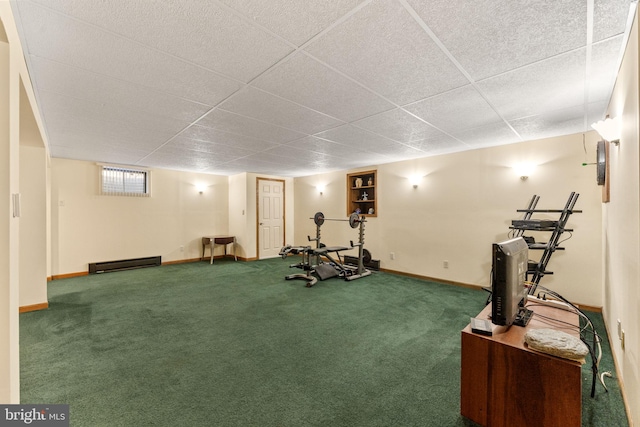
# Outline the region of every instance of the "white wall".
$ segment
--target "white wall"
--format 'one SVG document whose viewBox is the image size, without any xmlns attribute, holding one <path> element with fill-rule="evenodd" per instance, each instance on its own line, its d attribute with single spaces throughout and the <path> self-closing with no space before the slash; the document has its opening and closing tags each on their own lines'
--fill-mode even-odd
<svg viewBox="0 0 640 427">
<path fill-rule="evenodd" d="M 244 173 L 228 177 L 229 189 L 229 234 L 236 236 L 236 246 L 237 256 L 247 260 L 248 257 L 248 247 L 247 243 L 250 239 L 247 232 L 249 223 L 247 197 L 247 173 Z"/>
<path fill-rule="evenodd" d="M 201 236 L 228 233 L 229 211 L 228 178 L 222 176 L 155 169 L 151 171 L 151 186 L 152 196 L 147 198 L 108 196 L 99 195 L 99 166 L 92 162 L 60 159 L 52 159 L 51 175 L 52 269 L 52 276 L 88 271 L 88 263 L 161 255 L 163 262 L 197 259 L 201 256 Z M 204 184 L 206 188 L 203 194 L 198 194 L 196 184 Z M 222 252 L 222 246 L 215 249 Z"/>
<path fill-rule="evenodd" d="M 0 403 L 18 403 L 19 397 L 19 383 L 15 383 L 15 371 L 19 369 L 19 361 L 15 357 L 15 351 L 18 345 L 18 311 L 17 282 L 12 279 L 12 270 L 17 266 L 12 255 L 11 232 L 12 223 L 10 199 L 12 194 L 10 172 L 12 167 L 10 160 L 10 107 L 9 82 L 10 56 L 8 43 L 0 42 Z M 5 20 L 3 5 L 0 3 L 0 19 Z M 4 33 L 4 29 L 0 26 L 0 32 Z"/>
<path fill-rule="evenodd" d="M 47 303 L 47 239 L 42 237 L 47 235 L 46 222 L 46 216 L 48 209 L 46 193 L 47 183 L 47 176 L 46 153 L 44 147 L 39 147 L 21 144 L 20 149 L 20 181 L 21 203 L 20 230 L 20 288 L 19 303 L 20 307 Z"/>
<path fill-rule="evenodd" d="M 377 166 L 377 217 L 366 219 L 365 246 L 385 269 L 474 285 L 488 286 L 491 264 L 491 243 L 507 238 L 510 222 L 523 216 L 515 210 L 525 208 L 534 193 L 540 196 L 539 209 L 562 209 L 573 190 L 581 194 L 575 207 L 585 212 L 571 216 L 568 226 L 575 229 L 573 237 L 562 245 L 567 250 L 555 252 L 547 268 L 556 274 L 543 277 L 541 284 L 559 292 L 572 301 L 593 306 L 602 306 L 600 253 L 601 249 L 601 221 L 600 188 L 596 184 L 594 166 L 583 167 L 580 163 L 594 161 L 597 136 L 592 131 L 584 136 L 580 134 L 381 165 Z M 315 235 L 315 226 L 310 218 L 317 211 L 323 211 L 326 217 L 346 218 L 346 171 L 296 179 L 296 228 L 294 244 L 305 244 L 308 235 Z M 357 241 L 357 230 L 351 229 L 345 222 L 326 222 L 322 227 L 322 241 L 328 245 L 348 245 L 349 240 Z M 523 181 L 513 172 L 512 165 L 524 161 L 530 161 L 539 165 L 527 180 Z M 408 177 L 415 173 L 424 177 L 416 190 L 409 184 Z M 317 184 L 327 185 L 322 196 L 314 189 Z M 442 268 L 445 260 L 449 262 L 449 269 Z M 531 259 L 540 256 L 532 250 Z M 538 233 L 536 239 L 549 235 Z M 390 259 L 390 252 L 395 253 L 395 260 Z"/>
<path fill-rule="evenodd" d="M 640 180 L 639 120 L 640 114 L 638 60 L 638 18 L 636 14 L 633 28 L 609 107 L 609 114 L 613 117 L 621 116 L 623 125 L 622 137 L 619 147 L 611 146 L 610 154 L 611 202 L 603 205 L 604 273 L 604 315 L 609 331 L 613 350 L 619 371 L 623 382 L 631 418 L 637 422 L 640 418 L 640 314 L 638 309 L 640 302 Z M 618 337 L 617 327 L 619 319 L 625 332 L 625 349 Z"/>
</svg>

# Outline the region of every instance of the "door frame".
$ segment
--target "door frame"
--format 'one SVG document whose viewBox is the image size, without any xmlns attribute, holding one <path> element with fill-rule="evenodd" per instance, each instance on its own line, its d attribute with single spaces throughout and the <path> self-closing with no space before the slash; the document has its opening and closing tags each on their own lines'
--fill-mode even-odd
<svg viewBox="0 0 640 427">
<path fill-rule="evenodd" d="M 255 224 L 256 228 L 256 258 L 260 261 L 260 230 L 259 226 L 260 222 L 260 192 L 259 181 L 274 181 L 282 183 L 283 191 L 283 208 L 282 212 L 283 228 L 283 240 L 282 245 L 284 246 L 286 239 L 286 181 L 283 179 L 274 178 L 262 177 L 257 176 L 255 181 L 256 185 L 256 220 Z"/>
</svg>

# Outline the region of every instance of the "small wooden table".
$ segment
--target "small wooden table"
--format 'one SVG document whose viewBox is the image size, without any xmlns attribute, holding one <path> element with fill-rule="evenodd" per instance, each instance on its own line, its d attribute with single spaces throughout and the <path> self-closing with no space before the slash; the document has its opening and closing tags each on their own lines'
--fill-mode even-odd
<svg viewBox="0 0 640 427">
<path fill-rule="evenodd" d="M 207 236 L 203 237 L 203 258 L 204 256 L 206 243 L 204 242 L 208 239 L 211 246 L 211 253 L 210 264 L 213 264 L 214 260 L 214 245 L 224 245 L 224 251 L 225 257 L 227 254 L 227 245 L 232 244 L 234 259 L 237 262 L 236 249 L 236 240 L 235 236 L 221 235 L 215 236 Z"/>
<path fill-rule="evenodd" d="M 578 337 L 577 329 L 563 323 L 578 325 L 578 315 L 558 308 L 538 305 L 526 306 L 535 313 L 526 327 L 512 326 L 508 328 L 494 325 L 492 337 L 472 333 L 470 325 L 463 329 L 461 335 L 461 414 L 483 426 L 581 426 L 581 363 L 553 356 L 530 350 L 524 342 L 524 335 L 528 330 L 545 328 L 561 330 Z M 481 319 L 488 319 L 491 312 L 490 304 L 475 317 Z"/>
</svg>

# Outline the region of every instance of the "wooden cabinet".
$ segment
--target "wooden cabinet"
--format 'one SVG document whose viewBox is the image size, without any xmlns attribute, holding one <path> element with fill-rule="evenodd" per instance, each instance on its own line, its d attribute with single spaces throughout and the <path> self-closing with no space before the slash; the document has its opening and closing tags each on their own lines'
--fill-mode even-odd
<svg viewBox="0 0 640 427">
<path fill-rule="evenodd" d="M 461 333 L 461 395 L 460 406 L 462 415 L 483 426 L 505 427 L 510 426 L 581 426 L 582 378 L 581 363 L 545 354 L 530 349 L 524 342 L 524 335 L 528 330 L 545 328 L 561 330 L 578 337 L 578 314 L 557 308 L 539 305 L 528 305 L 527 308 L 535 312 L 527 327 L 493 325 L 493 336 L 486 336 L 473 333 L 469 324 Z M 489 319 L 491 308 L 491 303 L 476 317 L 480 319 Z"/>
<path fill-rule="evenodd" d="M 377 193 L 376 189 L 377 183 L 377 170 L 371 170 L 347 174 L 347 217 L 354 212 L 358 212 L 370 217 L 376 217 L 378 213 L 377 210 Z"/>
</svg>

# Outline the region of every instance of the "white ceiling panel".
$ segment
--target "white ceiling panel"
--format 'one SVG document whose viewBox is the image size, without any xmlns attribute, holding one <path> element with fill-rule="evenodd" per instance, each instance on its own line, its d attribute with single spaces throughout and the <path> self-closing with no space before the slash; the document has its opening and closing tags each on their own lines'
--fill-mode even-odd
<svg viewBox="0 0 640 427">
<path fill-rule="evenodd" d="M 619 62 L 619 55 L 623 40 L 623 36 L 619 36 L 594 44 L 592 48 L 590 65 L 588 70 L 589 74 L 588 89 L 588 100 L 592 102 L 605 100 L 608 101 L 612 92 L 616 77 L 616 68 L 610 66 Z"/>
<path fill-rule="evenodd" d="M 189 61 L 228 76 L 247 82 L 253 78 L 274 62 L 289 54 L 293 49 L 283 41 L 260 29 L 212 1 L 190 0 L 173 1 L 159 0 L 132 1 L 128 0 L 111 0 L 107 2 L 91 2 L 88 7 L 85 0 L 76 0 L 52 2 L 40 0 L 42 6 L 53 6 L 61 13 L 91 24 L 155 49 Z"/>
<path fill-rule="evenodd" d="M 83 99 L 68 96 L 46 91 L 40 91 L 43 106 L 47 111 L 46 118 L 53 120 L 57 117 L 62 117 L 66 120 L 73 116 L 78 127 L 83 128 L 82 120 L 86 119 L 110 123 L 114 126 L 121 126 L 134 129 L 155 131 L 170 136 L 178 132 L 187 126 L 189 122 L 154 115 L 135 109 L 129 109 L 125 106 L 105 105 Z M 86 132 L 91 131 L 87 124 Z"/>
<path fill-rule="evenodd" d="M 530 139 L 533 134 L 537 138 L 542 138 L 581 132 L 585 125 L 584 105 L 580 105 L 572 108 L 549 111 L 540 115 L 532 116 L 514 120 L 510 122 L 513 127 L 525 140 Z"/>
<path fill-rule="evenodd" d="M 475 0 L 333 0 L 186 0 L 181 2 L 158 0 L 10 0 L 52 157 L 58 157 L 225 174 L 253 172 L 295 176 L 371 166 L 393 161 L 454 152 L 590 130 L 589 124 L 602 118 L 610 98 L 636 3 L 629 0 Z"/>
<path fill-rule="evenodd" d="M 587 2 L 571 0 L 531 0 L 525 1 L 503 0 L 479 0 L 470 2 L 466 0 L 437 0 L 426 2 L 418 0 L 407 0 L 428 26 L 456 58 L 473 79 L 477 80 L 510 70 L 574 49 L 584 46 L 587 36 Z"/>
<path fill-rule="evenodd" d="M 193 151 L 197 151 L 205 153 L 215 154 L 225 161 L 229 161 L 239 157 L 244 157 L 255 153 L 256 151 L 236 146 L 226 145 L 222 144 L 191 139 L 180 136 L 167 143 L 164 147 L 183 149 Z"/>
<path fill-rule="evenodd" d="M 429 155 L 436 155 L 445 153 L 449 153 L 468 150 L 470 146 L 450 136 L 443 136 L 445 137 L 430 138 L 411 142 L 407 144 Z"/>
<path fill-rule="evenodd" d="M 210 127 L 221 131 L 228 132 L 278 143 L 285 143 L 304 136 L 302 133 L 287 129 L 237 114 L 217 109 L 208 114 L 197 123 L 200 125 Z"/>
<path fill-rule="evenodd" d="M 298 53 L 275 69 L 257 79 L 252 85 L 315 110 L 344 121 L 352 121 L 393 108 L 393 104 L 345 77 L 321 64 L 306 55 Z"/>
<path fill-rule="evenodd" d="M 352 123 L 353 125 L 399 142 L 406 142 L 440 136 L 444 136 L 444 134 L 424 121 L 416 117 L 403 109 L 399 108 L 381 113 Z"/>
<path fill-rule="evenodd" d="M 452 136 L 470 146 L 475 148 L 488 147 L 508 144 L 523 141 L 510 127 L 503 123 L 498 123 L 477 128 L 465 130 L 458 132 L 453 132 Z"/>
<path fill-rule="evenodd" d="M 21 22 L 23 31 L 31 35 L 26 45 L 29 56 L 41 57 L 108 76 L 146 86 L 181 97 L 209 105 L 215 105 L 241 87 L 241 83 L 228 79 L 167 54 L 84 23 L 33 5 L 28 2 L 18 2 L 17 11 L 27 16 Z M 36 87 L 38 83 L 38 75 L 34 75 L 34 79 Z"/>
<path fill-rule="evenodd" d="M 313 134 L 344 124 L 344 122 L 292 102 L 255 88 L 247 87 L 246 89 L 238 93 L 222 104 L 219 108 L 233 113 L 240 114 L 262 121 L 308 134 Z"/>
<path fill-rule="evenodd" d="M 300 46 L 357 6 L 363 0 L 336 0 L 332 1 L 320 0 L 220 0 L 220 2 L 255 20 L 259 24 L 295 45 Z"/>
<path fill-rule="evenodd" d="M 375 0 L 360 11 L 316 41 L 304 49 L 309 53 L 357 80 L 398 105 L 409 103 L 466 84 L 467 80 L 400 3 L 394 0 Z"/>
<path fill-rule="evenodd" d="M 563 106 L 568 107 L 584 104 L 585 98 L 586 49 L 580 49 L 561 55 L 479 82 L 478 86 L 503 117 L 510 119 L 542 114 L 547 111 L 559 109 Z"/>
<path fill-rule="evenodd" d="M 447 132 L 453 132 L 500 122 L 503 120 L 478 91 L 471 84 L 442 94 L 403 107 L 407 110 L 441 130 Z"/>
<path fill-rule="evenodd" d="M 131 150 L 126 148 L 105 146 L 78 146 L 72 145 L 68 147 L 57 147 L 55 157 L 65 158 L 74 160 L 95 161 L 96 156 L 99 156 L 100 162 L 105 163 L 126 164 L 135 164 L 144 154 L 137 150 Z"/>
<path fill-rule="evenodd" d="M 40 90 L 86 100 L 95 104 L 99 104 L 102 108 L 127 109 L 143 112 L 156 116 L 176 119 L 189 123 L 197 119 L 212 108 L 203 104 L 187 100 L 143 86 L 129 82 L 99 75 L 93 72 L 63 65 L 59 63 L 40 58 L 33 58 L 32 62 L 33 68 L 38 75 L 42 76 L 38 82 Z"/>
<path fill-rule="evenodd" d="M 260 151 L 277 146 L 277 143 L 228 132 L 224 132 L 219 130 L 195 124 L 186 129 L 179 136 L 187 138 L 236 147 L 253 151 Z"/>
<path fill-rule="evenodd" d="M 594 0 L 593 27 L 593 41 L 597 42 L 613 36 L 624 34 L 626 21 L 629 14 L 629 10 L 632 2 L 631 0 Z"/>
<path fill-rule="evenodd" d="M 358 148 L 348 144 L 343 144 L 316 137 L 309 136 L 289 143 L 285 146 L 289 146 L 302 149 L 308 152 L 308 158 L 315 159 L 315 153 L 325 154 L 348 162 L 358 162 L 364 157 L 372 164 L 377 164 L 385 161 L 385 157 L 380 154 L 365 152 Z"/>
</svg>

